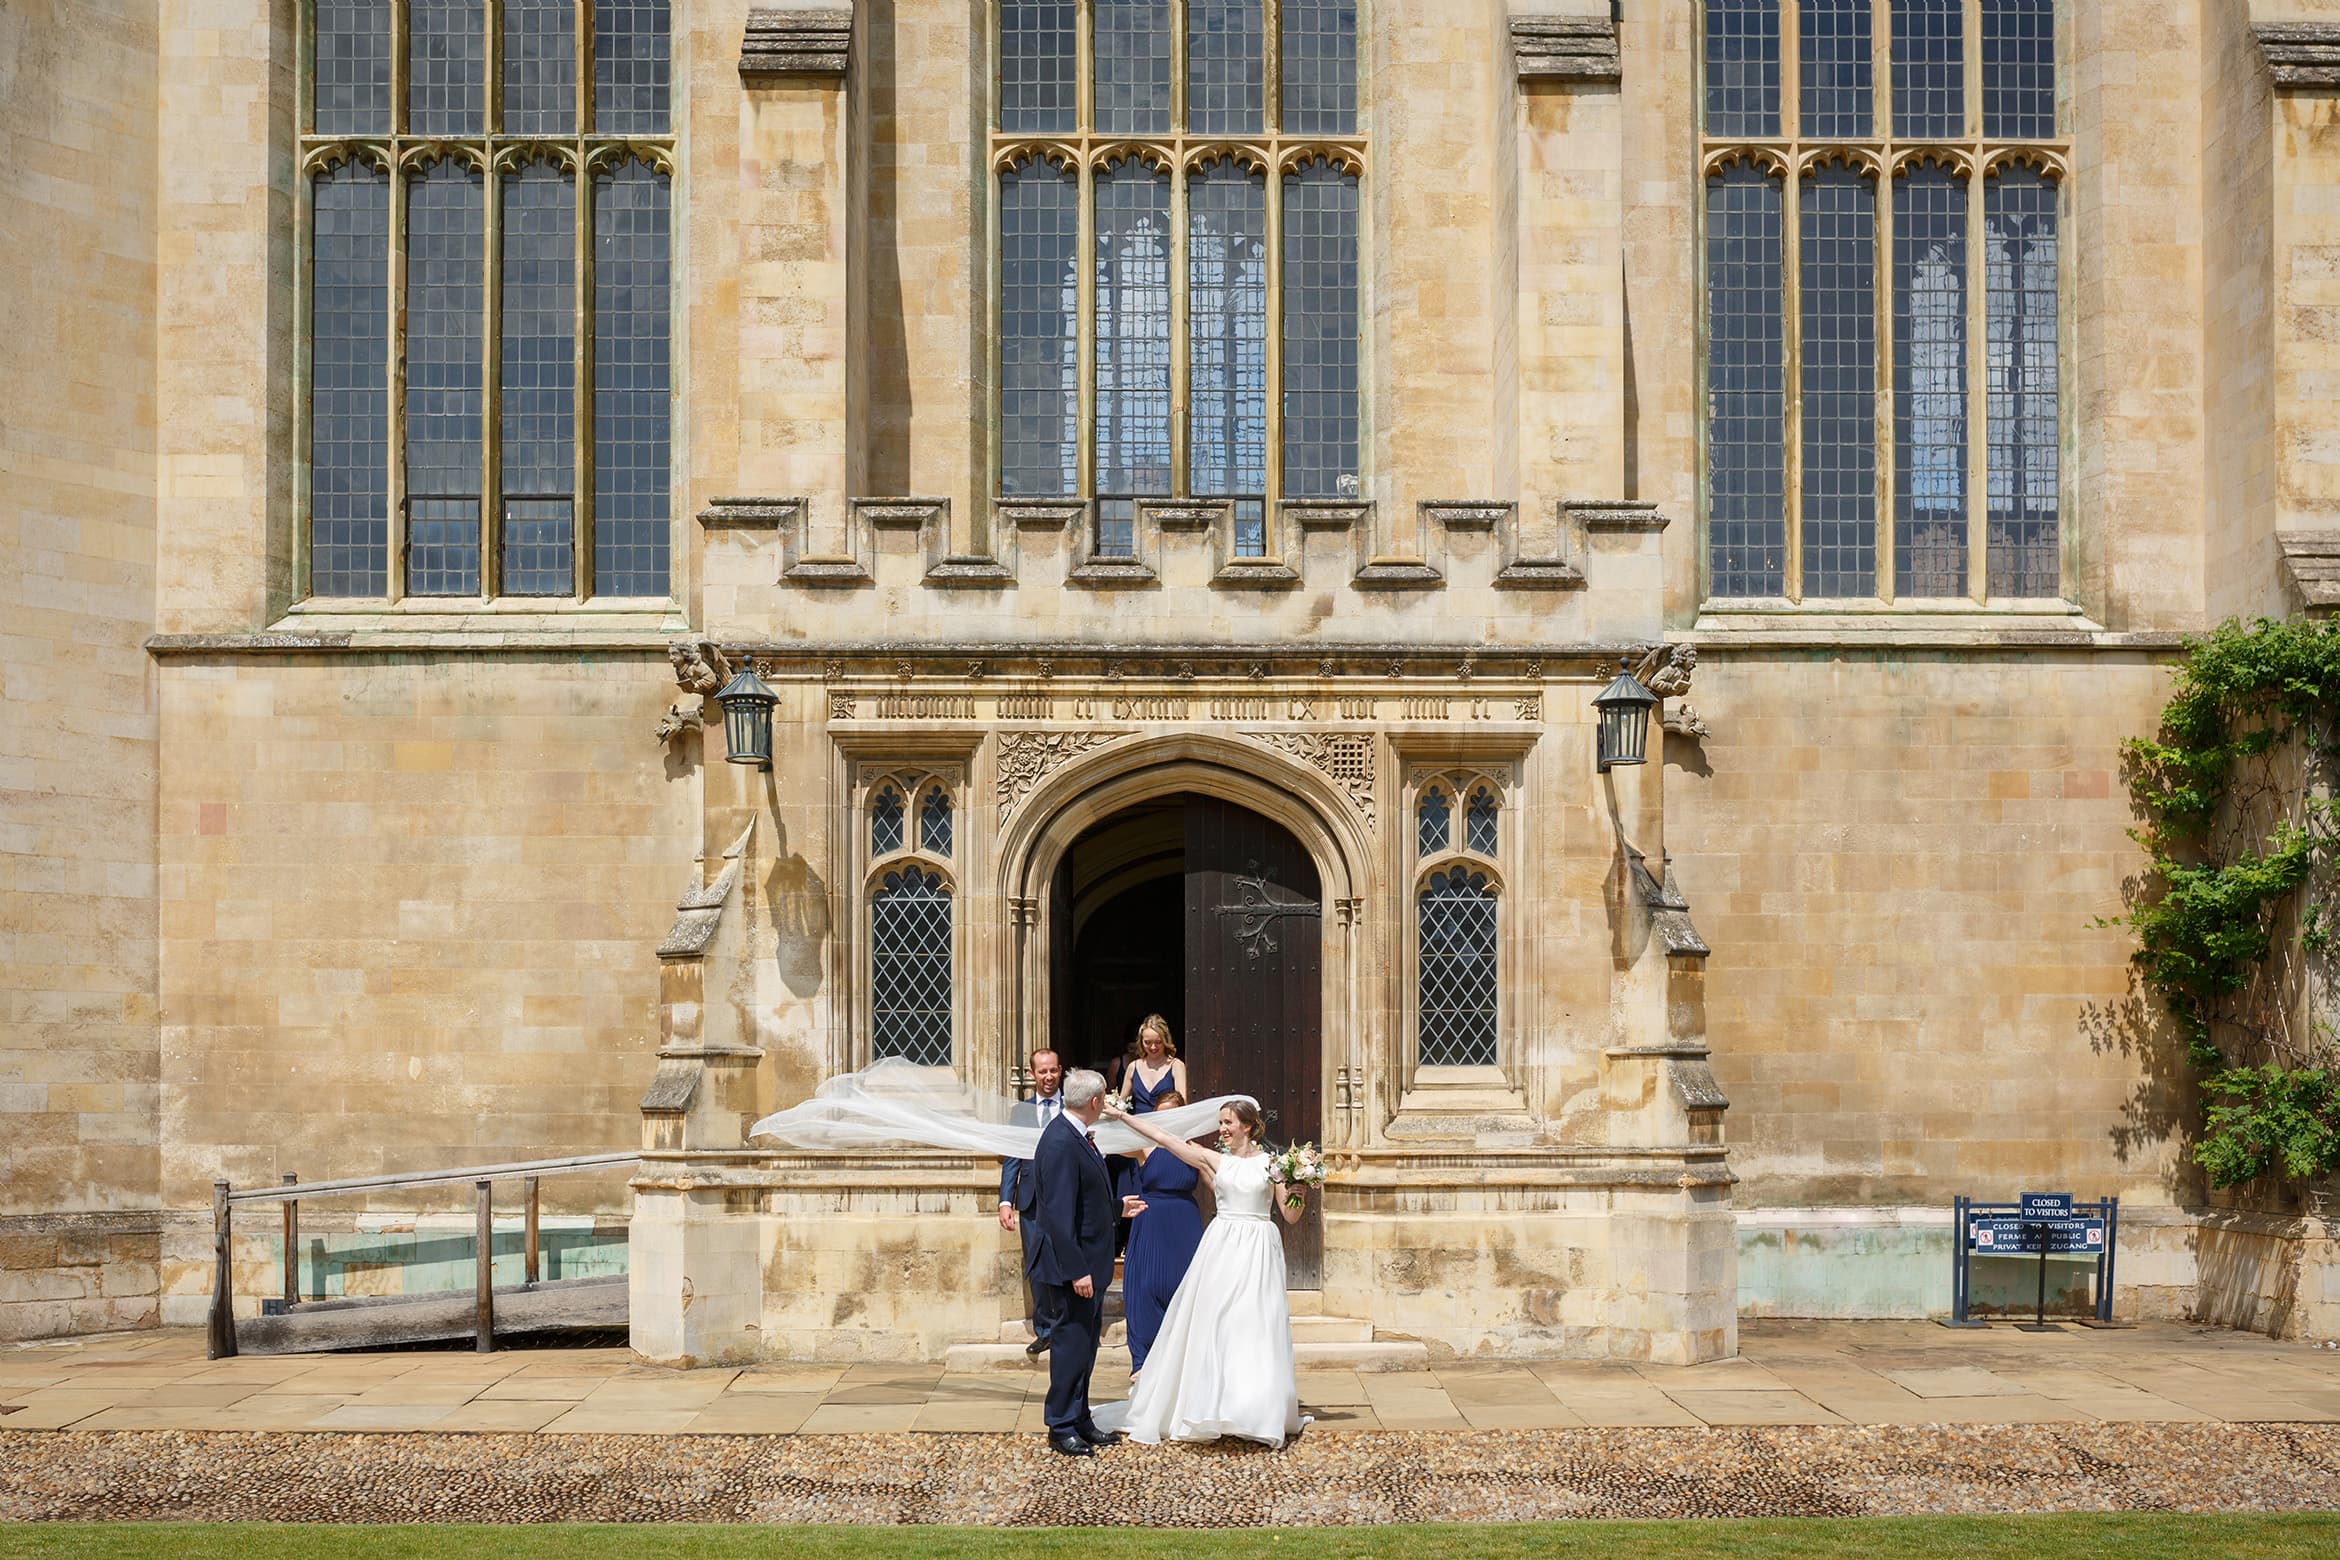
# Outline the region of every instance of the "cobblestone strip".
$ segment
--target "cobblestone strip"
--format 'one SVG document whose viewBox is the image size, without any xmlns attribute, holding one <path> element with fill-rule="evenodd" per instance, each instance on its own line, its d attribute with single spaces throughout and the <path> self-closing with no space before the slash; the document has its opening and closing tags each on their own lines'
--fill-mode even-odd
<svg viewBox="0 0 2340 1560">
<path fill-rule="evenodd" d="M 1394 1432 L 1305 1437 L 1287 1450 L 1121 1446 L 1079 1466 L 1052 1456 L 1037 1435 L 824 1437 L 126 1432 L 0 1432 L 0 1519 L 407 1522 L 704 1521 L 1223 1527 L 1417 1521 L 2167 1510 L 2287 1511 L 2340 1507 L 2340 1425 L 2096 1424 L 2041 1426 Z"/>
</svg>

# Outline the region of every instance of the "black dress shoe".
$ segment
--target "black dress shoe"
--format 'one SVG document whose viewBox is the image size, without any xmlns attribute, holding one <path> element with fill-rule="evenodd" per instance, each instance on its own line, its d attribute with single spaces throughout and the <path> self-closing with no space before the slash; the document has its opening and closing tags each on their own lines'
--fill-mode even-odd
<svg viewBox="0 0 2340 1560">
<path fill-rule="evenodd" d="M 1099 1447 L 1117 1444 L 1124 1438 L 1121 1432 L 1106 1432 L 1093 1425 L 1077 1427 L 1077 1434 L 1092 1447 Z"/>
<path fill-rule="evenodd" d="M 1025 1351 L 1028 1356 L 1036 1356 L 1047 1350 L 1050 1345 L 1050 1340 L 1046 1336 L 1036 1337 L 1026 1345 Z"/>
<path fill-rule="evenodd" d="M 1077 1434 L 1063 1435 L 1052 1432 L 1049 1437 L 1049 1443 L 1053 1451 L 1063 1455 L 1078 1457 L 1093 1457 L 1095 1453 L 1090 1443 Z"/>
</svg>

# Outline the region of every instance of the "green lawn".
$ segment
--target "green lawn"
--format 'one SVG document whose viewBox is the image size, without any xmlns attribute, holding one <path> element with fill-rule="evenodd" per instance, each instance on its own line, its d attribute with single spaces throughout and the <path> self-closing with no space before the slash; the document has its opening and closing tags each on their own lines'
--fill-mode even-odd
<svg viewBox="0 0 2340 1560">
<path fill-rule="evenodd" d="M 668 1557 L 684 1560 L 785 1556 L 790 1560 L 933 1560 L 942 1555 L 1002 1560 L 1242 1560 L 1266 1556 L 1342 1560 L 1451 1555 L 1490 1560 L 1564 1555 L 1629 1560 L 1687 1560 L 1859 1555 L 1864 1560 L 1965 1560 L 1974 1556 L 2041 1556 L 2051 1560 L 2158 1560 L 2340 1553 L 2340 1515 L 2125 1515 L 1537 1524 L 1173 1532 L 1126 1529 L 1012 1529 L 694 1525 L 387 1526 L 144 1524 L 0 1524 L 0 1555 L 80 1560 L 205 1557 L 240 1560 L 427 1560 L 540 1560 L 576 1556 Z"/>
</svg>

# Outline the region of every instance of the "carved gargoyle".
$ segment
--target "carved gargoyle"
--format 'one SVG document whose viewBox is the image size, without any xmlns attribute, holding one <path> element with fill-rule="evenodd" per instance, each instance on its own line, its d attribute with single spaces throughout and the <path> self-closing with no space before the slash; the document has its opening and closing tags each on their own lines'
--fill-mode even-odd
<svg viewBox="0 0 2340 1560">
<path fill-rule="evenodd" d="M 731 677 L 732 669 L 720 646 L 710 638 L 681 638 L 670 643 L 668 653 L 678 686 L 684 690 L 704 697 L 716 693 Z"/>
<path fill-rule="evenodd" d="M 654 735 L 660 743 L 670 745 L 685 732 L 703 729 L 703 716 L 700 708 L 678 702 L 664 712 L 654 727 Z"/>
<path fill-rule="evenodd" d="M 1660 646 L 1646 657 L 1635 672 L 1638 679 L 1665 704 L 1660 718 L 1663 731 L 1692 741 L 1709 735 L 1708 724 L 1692 705 L 1681 701 L 1689 689 L 1697 662 L 1697 648 L 1687 645 Z"/>
<path fill-rule="evenodd" d="M 1676 705 L 1666 711 L 1662 718 L 1662 727 L 1666 732 L 1690 739 L 1701 739 L 1709 735 L 1709 727 L 1693 706 L 1685 702 Z"/>
</svg>

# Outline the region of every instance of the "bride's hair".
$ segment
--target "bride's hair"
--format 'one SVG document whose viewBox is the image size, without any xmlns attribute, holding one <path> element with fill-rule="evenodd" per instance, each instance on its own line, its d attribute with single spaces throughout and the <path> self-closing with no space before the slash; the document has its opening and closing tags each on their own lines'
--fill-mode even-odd
<svg viewBox="0 0 2340 1560">
<path fill-rule="evenodd" d="M 1232 1113 L 1243 1125 L 1252 1143 L 1264 1147 L 1266 1142 L 1264 1119 L 1258 1107 L 1246 1100 L 1237 1099 L 1229 1102 L 1221 1108 Z"/>
<path fill-rule="evenodd" d="M 1179 1054 L 1170 1026 L 1161 1014 L 1154 1013 L 1146 1016 L 1137 1027 L 1137 1041 L 1142 1055 L 1143 1038 L 1149 1029 L 1160 1035 L 1166 1056 L 1175 1057 Z"/>
</svg>

